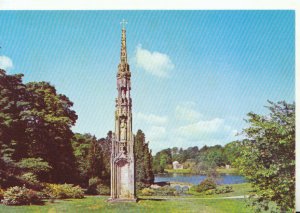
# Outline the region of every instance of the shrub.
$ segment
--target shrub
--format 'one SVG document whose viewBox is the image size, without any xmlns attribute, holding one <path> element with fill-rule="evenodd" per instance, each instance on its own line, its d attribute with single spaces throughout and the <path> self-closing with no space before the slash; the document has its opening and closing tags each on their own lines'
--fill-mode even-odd
<svg viewBox="0 0 300 213">
<path fill-rule="evenodd" d="M 195 190 L 198 192 L 204 192 L 210 189 L 214 189 L 216 188 L 216 184 L 212 179 L 208 178 L 207 178 L 200 183 L 200 184 L 195 187 Z"/>
<path fill-rule="evenodd" d="M 45 189 L 44 192 L 51 198 L 61 199 L 72 198 L 82 198 L 84 197 L 84 193 L 83 189 L 79 186 L 73 186 L 73 184 L 47 184 Z"/>
<path fill-rule="evenodd" d="M 165 186 L 158 188 L 154 190 L 154 195 L 161 196 L 173 196 L 177 194 L 176 191 L 176 189 L 169 186 Z"/>
<path fill-rule="evenodd" d="M 136 188 L 138 191 L 143 189 L 146 188 L 150 187 L 151 184 L 149 184 L 141 182 L 136 182 Z"/>
<path fill-rule="evenodd" d="M 218 194 L 222 194 L 226 193 L 233 192 L 232 186 L 226 186 L 224 187 L 223 187 L 215 189 L 215 193 Z"/>
<path fill-rule="evenodd" d="M 206 191 L 205 194 L 206 195 L 213 195 L 214 194 L 216 189 L 215 190 L 211 189 L 210 189 Z"/>
<path fill-rule="evenodd" d="M 155 192 L 153 189 L 149 188 L 145 188 L 141 190 L 141 195 L 146 196 L 150 196 L 154 194 Z"/>
<path fill-rule="evenodd" d="M 94 195 L 98 194 L 97 187 L 100 183 L 101 185 L 101 180 L 99 178 L 95 177 L 96 178 L 90 178 L 89 181 L 89 185 L 87 190 L 87 194 L 91 194 Z"/>
<path fill-rule="evenodd" d="M 97 194 L 104 195 L 109 195 L 110 193 L 110 187 L 106 185 L 102 184 L 98 184 L 96 189 L 97 193 Z"/>
<path fill-rule="evenodd" d="M 8 205 L 26 205 L 40 203 L 41 201 L 41 199 L 37 192 L 33 190 L 27 188 L 23 186 L 24 187 L 14 186 L 16 187 L 11 187 L 6 190 L 4 194 L 3 204 Z"/>
</svg>

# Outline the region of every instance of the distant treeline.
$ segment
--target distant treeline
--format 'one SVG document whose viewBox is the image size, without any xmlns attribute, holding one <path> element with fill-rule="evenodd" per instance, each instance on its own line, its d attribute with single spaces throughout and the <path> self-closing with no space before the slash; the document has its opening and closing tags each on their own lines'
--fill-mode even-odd
<svg viewBox="0 0 300 213">
<path fill-rule="evenodd" d="M 176 147 L 165 149 L 158 152 L 155 154 L 153 162 L 153 168 L 155 173 L 163 173 L 165 169 L 172 169 L 172 162 L 177 161 L 182 164 L 185 169 L 190 169 L 194 173 L 207 173 L 208 171 L 217 167 L 223 167 L 226 165 L 232 165 L 236 158 L 238 158 L 240 154 L 239 148 L 241 143 L 239 141 L 235 141 L 225 145 L 224 147 L 220 145 L 210 146 L 204 146 L 200 149 L 196 146 L 185 149 Z"/>
</svg>

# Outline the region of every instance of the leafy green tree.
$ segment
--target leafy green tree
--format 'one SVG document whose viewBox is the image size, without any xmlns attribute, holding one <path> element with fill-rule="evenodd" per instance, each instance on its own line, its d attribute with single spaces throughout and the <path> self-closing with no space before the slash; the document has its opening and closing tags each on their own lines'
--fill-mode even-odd
<svg viewBox="0 0 300 213">
<path fill-rule="evenodd" d="M 240 156 L 241 152 L 241 142 L 239 141 L 234 141 L 229 143 L 224 146 L 224 156 L 226 160 L 226 164 L 228 164 L 233 165 L 237 158 Z"/>
<path fill-rule="evenodd" d="M 154 169 L 153 167 L 154 174 L 155 173 L 162 173 L 165 171 L 163 170 L 167 168 L 167 165 L 169 165 L 171 166 L 173 161 L 172 156 L 172 151 L 169 147 L 168 149 L 164 149 L 159 152 L 158 151 L 154 157 L 153 162 Z M 185 153 L 184 152 L 183 150 L 182 153 L 178 153 L 181 154 Z"/>
<path fill-rule="evenodd" d="M 22 111 L 26 110 L 28 104 L 25 99 L 26 97 L 26 90 L 25 86 L 22 82 L 22 74 L 11 75 L 7 75 L 4 70 L 0 69 L 0 184 L 2 187 L 6 187 L 17 182 L 17 180 L 15 177 L 19 172 L 16 162 L 26 156 L 27 150 L 27 141 L 24 133 L 25 131 L 26 123 L 21 120 L 21 115 Z"/>
<path fill-rule="evenodd" d="M 243 149 L 241 155 L 238 159 L 236 164 L 240 170 L 249 180 L 252 184 L 258 197 L 253 204 L 260 208 L 267 209 L 270 201 L 275 202 L 282 212 L 290 211 L 294 211 L 295 205 L 295 103 L 289 104 L 284 101 L 275 103 L 269 101 L 270 106 L 266 107 L 270 110 L 270 114 L 266 116 L 256 114 L 252 112 L 248 114 L 248 122 L 250 126 L 243 131 L 247 138 L 243 141 L 242 146 Z"/>
<path fill-rule="evenodd" d="M 53 169 L 49 175 L 49 181 L 56 182 L 72 182 L 74 175 L 75 159 L 72 148 L 71 141 L 73 134 L 71 127 L 75 124 L 77 117 L 76 113 L 71 108 L 73 104 L 65 95 L 59 94 L 56 91 L 55 87 L 46 82 L 32 82 L 27 84 L 26 83 L 27 101 L 31 104 L 22 113 L 21 121 L 22 120 L 26 122 L 26 128 L 25 132 L 27 139 L 31 143 L 28 143 L 27 152 L 28 157 L 41 158 L 48 162 Z"/>
</svg>

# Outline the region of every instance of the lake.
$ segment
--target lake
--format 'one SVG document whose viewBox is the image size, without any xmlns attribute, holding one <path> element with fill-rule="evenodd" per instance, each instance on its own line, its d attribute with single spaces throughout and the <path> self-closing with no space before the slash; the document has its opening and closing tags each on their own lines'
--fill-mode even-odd
<svg viewBox="0 0 300 213">
<path fill-rule="evenodd" d="M 155 182 L 185 182 L 195 184 L 195 185 L 198 184 L 203 181 L 206 177 L 206 175 L 183 174 L 175 173 L 169 173 L 167 174 L 163 174 L 155 175 Z M 231 174 L 221 174 L 219 178 L 217 180 L 217 184 L 235 184 L 247 182 L 245 178 L 243 176 Z"/>
</svg>

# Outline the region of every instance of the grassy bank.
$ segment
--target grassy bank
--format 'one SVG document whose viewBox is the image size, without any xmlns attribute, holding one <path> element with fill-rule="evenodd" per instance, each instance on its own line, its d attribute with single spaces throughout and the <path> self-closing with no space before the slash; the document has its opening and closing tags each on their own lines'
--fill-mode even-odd
<svg viewBox="0 0 300 213">
<path fill-rule="evenodd" d="M 253 212 L 246 204 L 245 199 L 224 199 L 221 197 L 242 196 L 247 195 L 251 190 L 250 183 L 244 183 L 242 184 L 232 184 L 234 192 L 224 194 L 206 195 L 203 193 L 191 192 L 191 196 L 166 196 L 162 197 L 152 196 L 140 196 L 137 203 L 107 203 L 108 196 L 88 196 L 83 199 L 77 199 L 55 200 L 53 203 L 46 201 L 45 205 L 17 206 L 10 206 L 0 205 L 0 213 L 24 213 L 39 212 L 43 213 L 74 212 L 130 212 L 152 212 L 179 212 L 203 212 L 207 213 L 214 212 Z"/>
<path fill-rule="evenodd" d="M 223 200 L 217 199 L 201 200 L 185 198 L 178 200 L 168 200 L 152 199 L 151 197 L 142 199 L 135 203 L 109 203 L 105 201 L 109 198 L 106 196 L 90 196 L 83 199 L 72 199 L 56 201 L 53 203 L 47 203 L 42 206 L 33 205 L 31 206 L 8 206 L 0 205 L 0 212 L 11 213 L 24 213 L 39 212 L 43 213 L 62 212 L 133 212 L 169 212 L 203 212 L 207 213 L 220 212 L 238 212 L 236 213 L 245 212 L 253 212 L 247 208 L 243 199 L 229 199 Z"/>
<path fill-rule="evenodd" d="M 177 170 L 171 169 L 165 169 L 166 172 L 171 173 L 186 174 L 193 174 L 193 171 L 190 169 L 175 169 Z M 237 174 L 238 172 L 239 171 L 235 168 L 226 169 L 224 168 L 217 168 L 216 171 L 220 174 Z"/>
<path fill-rule="evenodd" d="M 175 169 L 177 170 L 171 169 L 165 169 L 165 172 L 172 173 L 188 174 L 192 173 L 191 169 Z"/>
<path fill-rule="evenodd" d="M 205 195 L 205 192 L 200 193 L 195 191 L 190 190 L 189 193 L 197 197 L 208 198 L 223 197 L 240 196 L 248 195 L 252 190 L 251 185 L 250 183 L 242 183 L 240 184 L 232 184 L 228 185 L 231 186 L 233 190 L 233 192 L 222 194 Z M 226 186 L 227 185 L 222 185 L 222 187 Z"/>
</svg>

